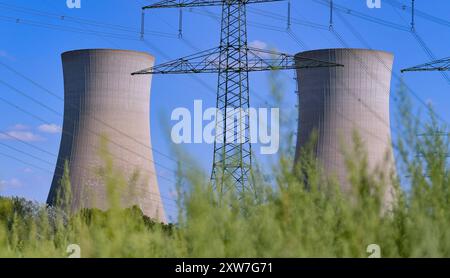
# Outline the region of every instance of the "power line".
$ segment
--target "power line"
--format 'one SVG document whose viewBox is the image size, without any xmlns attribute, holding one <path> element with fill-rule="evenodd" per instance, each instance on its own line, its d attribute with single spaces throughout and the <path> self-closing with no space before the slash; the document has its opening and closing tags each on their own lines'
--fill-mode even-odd
<svg viewBox="0 0 450 278">
<path fill-rule="evenodd" d="M 338 17 L 339 16 L 341 21 L 343 21 L 346 26 L 360 42 L 364 44 L 368 49 L 373 49 L 355 29 L 343 16 L 338 14 Z M 401 78 L 397 73 L 393 72 L 393 76 L 395 77 L 398 82 L 402 82 L 403 83 L 405 87 L 413 96 L 417 100 L 422 104 L 427 107 L 425 102 L 418 96 L 418 94 L 408 87 L 408 85 L 401 80 Z M 388 69 L 388 67 L 381 59 L 378 55 L 376 57 L 385 68 Z M 343 40 L 342 36 L 339 35 L 339 40 L 342 41 L 345 46 L 347 46 L 347 43 Z M 446 123 L 446 121 L 438 114 L 435 115 L 443 122 Z M 422 127 L 424 127 L 424 124 L 422 124 Z M 392 130 L 393 132 L 396 130 Z"/>
<path fill-rule="evenodd" d="M 10 106 L 15 108 L 25 114 L 41 122 L 46 124 L 50 124 L 50 123 L 41 117 L 24 109 L 21 107 L 0 96 L 0 101 L 4 102 Z M 133 151 L 128 148 L 126 148 L 119 144 L 111 140 L 107 141 L 109 142 L 128 151 L 141 157 L 147 159 L 147 158 L 138 153 Z M 139 166 L 127 160 L 125 160 L 121 157 L 110 154 L 116 159 L 118 159 L 131 164 L 132 165 L 137 166 Z M 170 182 L 176 183 L 172 180 L 166 177 L 156 173 L 157 172 L 150 172 Z M 170 171 L 174 171 L 173 169 L 167 168 L 167 167 L 163 165 L 150 160 L 152 162 L 159 166 L 167 169 Z M 88 132 L 92 132 L 94 134 L 99 136 L 100 134 L 96 133 L 91 130 L 88 129 Z M 39 101 L 35 100 L 34 101 L 34 102 L 39 103 Z M 23 92 L 19 91 L 21 94 L 25 94 Z M 72 136 L 73 135 L 69 133 L 68 135 Z M 63 131 L 64 134 L 64 132 L 68 133 L 69 132 Z M 56 157 L 58 156 L 56 155 L 52 154 Z"/>
<path fill-rule="evenodd" d="M 52 95 L 57 98 L 61 100 L 63 100 L 64 99 L 55 94 L 50 91 L 41 85 L 37 83 L 36 82 L 15 70 L 5 64 L 2 63 L 3 65 L 13 72 L 30 82 L 34 85 Z M 93 34 L 101 36 L 106 34 L 105 33 L 99 32 L 91 32 L 87 34 Z M 81 30 L 67 28 L 66 31 L 79 31 Z M 171 159 L 176 162 L 178 162 L 172 158 L 170 156 L 164 155 L 167 157 Z M 19 107 L 13 104 L 13 107 L 17 108 L 21 108 Z M 49 25 L 45 27 L 54 27 L 53 25 Z M 125 37 L 113 37 L 122 39 Z M 31 144 L 26 144 L 30 146 L 35 146 Z M 25 111 L 22 109 L 18 109 L 23 112 Z M 50 152 L 44 151 L 48 154 Z M 153 151 L 157 152 L 154 148 Z M 20 18 L 18 21 L 21 22 Z M 47 106 L 46 108 L 51 108 Z M 159 153 L 163 155 L 165 154 L 161 153 Z M 162 176 L 160 176 L 164 178 L 166 177 Z M 26 142 L 21 142 L 24 143 L 28 143 Z M 148 144 L 147 147 L 149 147 Z M 29 23 L 31 22 L 26 22 Z"/>
<path fill-rule="evenodd" d="M 397 145 L 389 138 L 383 138 L 378 135 L 373 133 L 372 131 L 365 127 L 358 124 L 352 119 L 346 116 L 338 110 L 334 108 L 334 112 L 340 116 L 343 119 L 354 124 L 366 132 L 370 136 L 378 140 L 383 143 L 387 144 L 387 146 L 391 145 L 393 149 L 398 150 Z M 391 130 L 390 123 L 384 120 L 382 116 L 375 111 L 366 103 L 360 98 L 351 92 L 350 88 L 341 80 L 340 84 L 346 87 L 349 94 L 349 96 L 353 98 L 359 102 L 372 114 L 390 130 Z M 330 28 L 330 31 L 334 33 L 338 40 L 343 46 L 348 48 L 348 45 L 341 35 L 333 28 Z M 363 62 L 361 58 L 350 50 L 345 51 L 350 55 L 356 58 L 359 63 L 367 71 L 367 64 Z M 378 78 L 374 78 L 368 71 L 367 73 L 371 76 L 371 78 L 381 84 Z M 343 151 L 338 149 L 331 145 L 329 146 L 336 151 L 340 152 Z M 336 166 L 341 166 L 333 162 L 331 163 Z M 395 134 L 395 129 L 391 132 Z M 383 61 L 380 62 L 386 66 Z M 380 58 L 377 56 L 378 60 Z"/>
<path fill-rule="evenodd" d="M 137 37 L 113 33 L 76 28 L 40 22 L 18 18 L 12 17 L 8 17 L 0 16 L 0 20 L 9 22 L 13 22 L 17 24 L 23 24 L 31 26 L 61 31 L 73 32 L 82 34 L 99 36 L 104 38 L 107 37 L 117 39 L 122 39 L 127 40 L 138 41 L 139 39 Z M 16 9 L 20 9 L 30 12 L 43 16 L 47 16 L 61 18 L 67 18 L 78 19 L 73 22 L 83 25 L 83 23 L 92 25 L 92 23 L 103 26 L 106 28 L 110 28 L 117 29 L 118 27 L 123 28 L 129 28 L 124 26 L 107 24 L 99 21 L 86 20 L 68 16 L 49 13 L 34 9 L 31 9 L 15 6 Z M 209 90 L 214 89 L 201 80 L 195 77 L 192 77 L 203 86 Z M 156 47 L 145 40 L 144 43 L 152 49 L 156 49 Z M 261 104 L 262 103 L 267 104 L 267 102 L 258 95 L 254 94 L 258 99 L 262 100 Z M 273 30 L 280 31 L 284 31 L 277 27 L 273 27 Z M 161 55 L 167 59 L 168 59 L 167 55 Z M 171 38 L 175 38 L 176 36 L 172 34 Z M 157 50 L 160 54 L 163 52 Z M 183 42 L 187 42 L 187 40 L 183 40 Z M 158 35 L 158 32 L 153 34 Z M 192 47 L 192 44 L 187 44 Z M 162 35 L 167 34 L 163 32 Z M 270 28 L 267 25 L 266 28 Z"/>
<path fill-rule="evenodd" d="M 301 40 L 297 39 L 293 33 L 281 27 L 264 24 L 259 23 L 252 21 L 248 20 L 246 25 L 265 30 L 268 30 L 287 34 L 292 38 L 301 44 Z M 190 9 L 189 11 L 192 13 L 210 17 L 218 22 L 220 22 L 220 16 L 212 12 L 207 10 L 206 8 L 203 8 L 198 10 L 196 9 Z M 254 97 L 255 97 L 259 100 L 260 104 L 268 105 L 268 106 L 272 105 L 272 104 L 261 96 L 256 92 L 250 88 L 250 92 L 253 98 Z M 194 47 L 191 43 L 185 42 L 189 45 L 188 46 L 198 51 L 198 48 Z"/>
<path fill-rule="evenodd" d="M 0 152 L 0 155 L 8 158 L 19 162 L 25 165 L 29 166 L 33 168 L 38 169 L 44 172 L 46 172 L 53 173 L 50 170 L 43 168 L 32 163 L 27 162 L 16 157 L 9 155 L 5 153 Z"/>
<path fill-rule="evenodd" d="M 31 97 L 9 84 L 1 80 L 0 79 L 0 83 L 6 86 L 17 93 L 27 97 L 28 99 L 41 106 L 48 110 L 49 110 L 62 117 L 60 113 L 54 110 L 38 100 Z M 34 114 L 29 112 L 17 105 L 7 100 L 0 96 L 0 101 L 1 101 L 34 118 L 43 123 L 50 124 L 46 120 Z M 20 73 L 11 67 L 1 62 L 0 64 L 5 66 L 13 72 L 29 81 L 36 86 L 45 91 L 49 94 L 53 96 L 57 96 L 57 95 L 33 80 Z M 6 132 L 0 132 L 0 134 L 3 134 L 9 137 L 20 141 L 25 144 L 55 157 L 59 157 L 55 154 L 51 153 L 18 138 Z M 153 172 L 153 174 L 172 183 L 176 182 L 160 174 Z M 164 168 L 170 171 L 174 171 L 174 170 L 152 160 L 149 160 L 157 165 Z M 124 147 L 116 142 L 110 140 L 110 142 L 120 147 Z M 110 154 L 117 159 L 123 160 L 123 158 Z M 141 155 L 139 153 L 133 152 L 137 155 Z M 162 198 L 167 198 L 162 195 L 161 195 Z M 128 160 L 124 162 L 130 163 Z M 93 132 L 92 131 L 88 129 L 89 132 Z M 12 149 L 13 147 L 7 147 Z M 127 151 L 131 150 L 126 149 Z M 25 153 L 21 152 L 23 154 Z"/>
<path fill-rule="evenodd" d="M 393 76 L 397 79 L 395 80 L 401 81 L 404 85 L 406 90 L 411 93 L 416 100 L 418 100 L 421 105 L 428 108 L 428 106 L 424 100 L 405 82 L 401 79 L 401 78 L 397 73 L 393 72 Z M 339 5 L 339 11 L 347 11 L 347 13 L 345 14 L 352 15 L 356 15 L 354 14 L 361 15 L 361 14 L 362 13 L 355 12 L 352 10 L 341 5 Z M 368 20 L 372 22 L 377 23 L 384 20 L 382 20 L 363 14 L 365 16 L 357 16 L 363 19 L 367 19 Z M 410 29 L 410 28 L 405 27 L 403 28 L 393 28 L 395 29 L 412 33 Z M 311 1 L 324 5 L 326 1 L 327 0 L 311 0 Z M 436 111 L 436 115 L 442 122 L 446 123 L 445 119 L 439 114 Z M 383 23 L 379 23 L 385 26 L 389 27 L 390 25 L 385 22 Z M 356 37 L 358 38 L 362 37 L 360 35 Z"/>
<path fill-rule="evenodd" d="M 36 165 L 32 163 L 26 161 L 4 153 L 0 153 L 0 155 L 2 155 L 6 157 L 11 158 L 21 163 L 40 170 L 46 172 L 53 174 L 53 172 L 49 170 Z M 50 165 L 54 164 L 50 162 L 42 159 L 36 156 L 32 155 L 14 147 L 5 144 L 0 142 L 0 145 L 13 150 L 29 157 L 31 157 L 35 159 Z M 163 196 L 165 195 L 160 194 L 160 198 L 171 201 L 176 202 L 177 200 L 167 197 Z M 88 170 L 85 166 L 81 166 L 83 169 Z M 59 169 L 64 170 L 61 167 L 55 166 Z M 158 195 L 157 194 L 150 192 L 150 194 L 154 195 Z M 57 177 L 61 177 L 61 175 L 57 175 Z M 165 177 L 163 176 L 159 176 L 163 178 Z"/>
<path fill-rule="evenodd" d="M 250 9 L 249 7 L 249 12 L 271 18 L 275 20 L 281 21 L 285 22 L 287 19 L 286 15 L 282 15 L 272 12 L 263 10 L 255 7 L 251 7 Z M 297 18 L 291 16 L 291 23 L 297 25 L 319 29 L 328 30 L 328 26 L 314 22 Z"/>
<path fill-rule="evenodd" d="M 94 27 L 111 29 L 114 30 L 131 33 L 135 35 L 139 34 L 140 31 L 131 27 L 115 24 L 106 23 L 97 21 L 70 16 L 45 12 L 40 10 L 22 7 L 1 2 L 0 3 L 0 8 L 8 9 L 14 11 L 27 14 L 35 15 L 43 17 L 51 18 L 66 22 L 70 22 L 86 24 Z M 171 38 L 176 38 L 176 35 L 168 33 L 158 31 L 146 30 L 147 34 L 157 36 Z"/>
<path fill-rule="evenodd" d="M 450 21 L 449 21 L 445 19 L 434 16 L 420 10 L 416 8 L 412 9 L 412 7 L 406 4 L 400 3 L 399 1 L 393 0 L 387 0 L 388 4 L 395 8 L 399 9 L 408 13 L 414 13 L 414 15 L 422 18 L 429 21 L 446 27 L 450 27 Z"/>
<path fill-rule="evenodd" d="M 198 9 L 188 9 L 189 12 L 201 15 L 210 17 L 220 23 L 220 17 L 216 14 L 207 10 L 206 8 Z M 206 88 L 209 95 L 216 97 L 216 93 L 212 93 L 217 89 L 211 86 L 204 81 L 200 78 L 198 76 L 189 74 L 188 76 L 201 85 Z M 142 42 L 148 47 L 152 50 L 156 52 L 161 56 L 170 61 L 170 57 L 163 51 L 147 40 L 143 38 Z M 267 25 L 260 24 L 253 22 L 249 22 L 248 25 L 266 29 L 266 31 L 268 27 L 271 30 L 280 32 L 284 32 L 286 31 L 278 27 Z M 250 88 L 251 94 L 259 100 L 260 104 L 270 105 L 268 101 L 255 92 Z M 196 51 L 200 51 L 199 49 L 183 36 L 180 40 L 192 49 Z M 173 28 L 176 28 L 172 26 L 167 22 L 165 23 Z"/>
<path fill-rule="evenodd" d="M 93 115 L 92 118 L 97 121 L 101 124 L 106 126 L 106 127 L 110 128 L 133 141 L 137 142 L 141 145 L 175 162 L 178 162 L 171 157 L 152 147 L 142 142 L 137 141 L 134 137 L 132 137 L 116 128 L 110 124 L 107 123 Z M 57 111 L 40 101 L 19 90 L 13 86 L 1 80 L 0 79 L 0 84 L 2 84 L 10 89 L 23 96 L 42 107 L 50 111 L 60 117 L 63 117 L 63 115 Z M 11 67 L 0 61 L 0 65 L 3 66 L 12 72 L 23 78 L 31 83 L 51 96 L 63 101 L 63 98 L 62 98 L 48 89 L 21 73 Z M 74 104 L 68 103 L 66 104 L 73 108 L 78 108 Z M 71 120 L 73 123 L 73 119 L 68 119 Z M 168 169 L 170 168 L 163 166 Z"/>
<path fill-rule="evenodd" d="M 390 129 L 390 123 L 386 122 L 381 115 L 380 115 L 375 111 L 367 104 L 362 100 L 356 96 L 354 94 L 350 93 L 350 96 L 357 100 L 372 114 L 385 124 L 384 125 Z M 334 28 L 330 28 L 329 30 L 336 38 L 341 45 L 346 48 L 350 48 L 348 44 L 344 39 Z M 368 66 L 358 55 L 354 53 L 350 50 L 346 50 L 349 54 L 357 59 L 360 64 L 366 71 L 371 77 L 373 79 L 373 75 L 368 72 Z M 383 142 L 386 142 L 386 138 L 381 138 L 377 135 L 374 134 L 370 131 L 366 129 L 366 131 L 373 137 Z M 343 114 L 336 110 L 337 113 L 345 120 L 355 123 L 352 119 L 350 119 Z M 381 59 L 377 54 L 377 58 L 387 70 L 391 70 Z M 391 142 L 394 149 L 396 149 L 395 143 Z M 374 80 L 380 84 L 382 83 L 376 78 Z M 367 43 L 363 40 L 367 44 L 367 48 L 372 49 Z M 355 34 L 360 36 L 357 37 L 361 37 L 362 36 L 358 33 Z M 391 131 L 395 134 L 395 129 Z M 350 92 L 349 87 L 346 91 Z M 346 84 L 342 83 L 341 85 L 345 86 Z M 390 88 L 385 88 L 388 90 Z M 354 29 L 351 31 L 355 31 Z M 344 20 L 343 18 L 340 19 Z"/>
<path fill-rule="evenodd" d="M 430 49 L 425 42 L 419 35 L 417 32 L 413 31 L 412 33 L 414 37 L 426 54 L 427 54 L 431 61 L 436 60 L 437 58 Z M 442 77 L 446 80 L 449 85 L 450 85 L 450 78 L 447 74 L 446 72 L 441 71 L 440 73 Z"/>
<path fill-rule="evenodd" d="M 216 130 L 216 140 L 223 137 L 223 140 L 214 142 L 214 152 L 211 179 L 213 187 L 221 193 L 226 189 L 225 179 L 231 178 L 233 187 L 239 191 L 246 191 L 249 184 L 252 165 L 252 154 L 249 133 L 250 128 L 247 114 L 238 113 L 239 130 L 240 142 L 229 142 L 226 130 L 230 125 L 228 121 L 229 108 L 249 109 L 249 98 L 250 93 L 248 76 L 250 71 L 262 71 L 278 69 L 308 68 L 342 66 L 337 64 L 305 58 L 296 59 L 292 56 L 281 53 L 270 52 L 273 57 L 269 60 L 257 55 L 262 53 L 269 54 L 264 50 L 248 47 L 247 36 L 247 5 L 252 4 L 271 2 L 275 2 L 279 0 L 220 1 L 189 1 L 176 3 L 168 0 L 144 7 L 142 9 L 195 7 L 204 6 L 222 6 L 220 41 L 220 45 L 216 48 L 164 64 L 139 71 L 132 74 L 179 73 L 192 73 L 211 72 L 218 73 L 217 97 L 216 101 L 218 109 L 224 113 L 224 124 L 217 122 L 216 129 L 221 126 L 222 132 L 218 134 Z M 235 114 L 231 112 L 231 126 L 235 126 L 234 120 Z M 302 60 L 305 64 L 296 63 Z M 256 64 L 252 64 L 254 60 L 259 62 Z M 213 59 L 213 64 L 207 59 Z"/>
<path fill-rule="evenodd" d="M 4 138 L 7 137 L 15 141 L 21 142 L 23 144 L 27 146 L 37 150 L 48 155 L 52 156 L 56 156 L 56 155 L 42 148 L 40 148 L 32 144 L 6 131 L 0 131 L 0 136 L 1 134 Z"/>
<path fill-rule="evenodd" d="M 417 32 L 415 28 L 411 28 L 378 18 L 370 16 L 360 12 L 351 9 L 342 5 L 334 4 L 334 9 L 337 11 L 360 18 L 373 23 L 379 24 L 383 26 L 410 33 L 416 41 L 420 47 L 427 55 L 431 60 L 436 60 L 436 57 L 428 46 L 425 42 Z M 445 81 L 450 85 L 450 77 L 444 72 L 440 72 Z M 311 0 L 322 5 L 328 5 L 328 0 Z M 412 21 L 412 27 L 415 26 Z"/>
<path fill-rule="evenodd" d="M 339 4 L 333 3 L 333 10 L 336 11 L 341 12 L 345 14 L 360 18 L 373 23 L 376 23 L 383 26 L 395 29 L 402 31 L 406 31 L 409 32 L 411 28 L 405 26 L 376 17 L 373 17 L 360 12 L 356 11 L 344 6 Z M 327 0 L 310 0 L 312 1 L 319 4 L 324 6 L 329 7 L 329 1 Z"/>
<path fill-rule="evenodd" d="M 13 86 L 7 83 L 0 79 L 0 83 L 19 94 L 25 97 L 34 103 L 52 112 L 62 118 L 63 118 L 63 114 L 60 113 L 48 106 L 42 102 L 34 98 L 29 96 L 29 95 Z M 126 150 L 129 149 L 111 140 L 110 141 L 110 142 Z M 39 117 L 34 117 L 44 123 L 49 124 L 51 124 L 49 122 L 44 119 Z M 105 126 L 113 128 L 113 130 L 118 131 L 118 129 L 108 124 L 101 121 Z M 157 165 L 165 168 L 169 170 L 173 170 L 165 166 L 157 163 L 152 160 L 149 161 L 153 162 Z M 100 136 L 100 134 L 87 128 L 87 131 L 90 132 L 95 135 Z M 76 124 L 75 120 L 69 118 L 65 118 Z M 127 138 L 136 140 L 134 138 L 128 135 L 127 134 Z M 93 119 L 98 119 L 94 116 L 92 116 Z M 76 105 L 71 107 L 76 108 Z M 151 150 L 153 149 L 149 147 L 147 147 Z M 143 144 L 145 145 L 143 146 L 149 146 L 147 145 Z M 138 153 L 133 152 L 136 154 Z"/>
<path fill-rule="evenodd" d="M 371 46 L 364 38 L 354 27 L 350 22 L 345 19 L 342 15 L 338 14 L 339 19 L 343 22 L 346 27 L 355 37 L 355 38 L 367 48 L 373 50 Z M 415 99 L 420 103 L 426 107 L 427 107 L 426 102 L 422 100 L 418 94 L 414 91 L 411 88 L 407 87 L 408 90 Z M 401 78 L 396 72 L 392 72 L 392 73 L 394 77 L 397 81 L 401 81 L 406 86 L 408 86 Z M 442 119 L 442 121 L 444 121 L 445 122 L 446 121 Z"/>
<path fill-rule="evenodd" d="M 414 13 L 415 8 L 413 7 L 409 7 L 413 17 L 411 21 L 411 33 L 416 41 L 429 58 L 431 61 L 436 60 L 436 57 L 419 34 L 416 31 L 414 20 L 415 11 Z M 449 85 L 450 83 L 450 78 L 447 73 L 443 72 L 440 72 L 441 76 L 446 80 Z M 393 6 L 390 2 L 392 8 L 399 16 L 403 21 L 405 21 L 402 16 L 397 10 L 394 5 Z"/>
<path fill-rule="evenodd" d="M 138 141 L 134 138 L 128 135 L 106 123 L 94 117 L 94 119 L 114 130 L 129 138 L 139 144 L 154 151 L 154 152 L 163 156 L 168 159 L 174 161 L 175 163 L 179 162 L 170 156 L 165 154 L 162 152 L 148 145 Z M 44 91 L 49 94 L 59 99 L 60 100 L 64 100 L 56 94 L 47 89 L 43 86 L 34 81 L 30 78 L 29 78 L 3 63 L 1 61 L 0 64 L 4 66 L 11 71 L 17 74 L 31 83 Z M 163 56 L 167 57 L 167 55 L 149 43 L 148 41 L 144 40 L 144 44 L 145 44 L 151 48 L 159 50 Z M 155 164 L 159 166 L 167 169 L 171 171 L 173 171 L 174 170 L 170 169 L 163 165 L 155 162 Z M 194 78 L 203 85 L 209 86 L 205 83 L 200 79 Z M 185 165 L 189 168 L 191 168 L 194 166 L 190 165 Z"/>
<path fill-rule="evenodd" d="M 0 142 L 0 145 L 29 157 L 45 163 L 51 166 L 55 165 L 54 164 L 39 157 L 38 157 L 26 152 L 19 149 Z M 52 171 L 48 170 L 36 165 L 25 161 L 20 159 L 14 158 L 13 157 L 3 153 L 0 153 L 0 155 L 6 156 L 29 166 L 46 172 L 53 173 Z M 177 201 L 175 200 L 161 195 L 161 198 L 172 201 Z M 62 170 L 65 170 L 57 166 L 56 167 Z M 155 195 L 154 193 L 150 192 L 150 193 Z"/>
<path fill-rule="evenodd" d="M 0 16 L 0 21 L 18 24 L 22 24 L 37 27 L 55 30 L 61 31 L 65 31 L 82 34 L 91 35 L 96 35 L 94 36 L 100 35 L 112 38 L 120 39 L 133 40 L 137 40 L 139 39 L 128 35 L 124 35 L 113 33 L 104 32 L 98 31 L 88 31 L 78 28 L 46 23 L 30 20 L 14 17 Z"/>
<path fill-rule="evenodd" d="M 52 166 L 54 166 L 54 163 L 48 161 L 43 159 L 42 158 L 29 153 L 19 149 L 12 146 L 10 146 L 4 143 L 0 142 L 0 146 L 1 145 L 7 148 L 22 154 L 30 157 L 34 159 L 49 165 Z"/>
<path fill-rule="evenodd" d="M 291 38 L 295 41 L 303 48 L 309 48 L 290 30 L 282 30 L 280 31 L 288 33 Z M 389 127 L 390 127 L 390 124 L 384 121 L 381 116 L 376 113 L 373 109 L 363 101 L 359 100 L 371 113 L 375 113 L 375 117 L 380 118 L 385 125 Z M 307 25 L 310 27 L 322 30 L 329 30 L 327 26 L 316 24 L 315 26 L 313 25 Z M 263 15 L 267 15 L 266 16 L 272 15 L 276 18 L 282 20 L 283 16 L 272 13 L 268 12 L 270 13 L 258 13 Z M 202 13 L 196 12 L 200 14 L 208 15 L 216 19 L 219 17 L 209 11 L 208 14 Z M 386 140 L 374 134 L 367 130 L 372 136 L 385 142 Z M 337 111 L 340 116 L 351 122 L 356 123 L 350 119 Z M 338 35 L 338 38 L 339 36 L 341 42 L 343 42 L 342 36 Z M 344 42 L 343 44 L 347 47 L 349 45 Z M 352 97 L 355 98 L 354 94 Z M 363 63 L 362 61 L 359 62 Z"/>
</svg>

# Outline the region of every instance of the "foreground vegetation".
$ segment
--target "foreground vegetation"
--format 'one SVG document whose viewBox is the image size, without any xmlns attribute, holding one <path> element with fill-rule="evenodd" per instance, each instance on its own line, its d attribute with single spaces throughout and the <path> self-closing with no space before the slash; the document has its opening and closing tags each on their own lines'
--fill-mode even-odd
<svg viewBox="0 0 450 278">
<path fill-rule="evenodd" d="M 450 183 L 446 161 L 449 152 L 447 138 L 440 135 L 438 131 L 447 128 L 440 126 L 430 110 L 430 120 L 426 123 L 421 123 L 412 111 L 407 99 L 400 94 L 400 133 L 402 137 L 396 143 L 399 176 L 393 175 L 391 169 L 378 168 L 375 172 L 368 169 L 365 159 L 364 146 L 355 134 L 355 146 L 346 154 L 350 181 L 352 185 L 352 194 L 342 194 L 336 181 L 326 178 L 306 149 L 294 172 L 292 166 L 292 155 L 285 150 L 270 174 L 275 180 L 267 181 L 257 169 L 254 173 L 254 190 L 239 193 L 231 189 L 219 197 L 210 187 L 205 176 L 197 170 L 180 171 L 178 179 L 179 215 L 176 225 L 158 224 L 143 216 L 137 208 L 122 210 L 115 196 L 120 195 L 121 181 L 113 167 L 107 167 L 103 173 L 111 201 L 111 209 L 107 212 L 89 210 L 73 213 L 68 208 L 69 200 L 62 198 L 60 209 L 48 208 L 18 199 L 0 199 L 0 257 L 68 257 L 67 248 L 70 244 L 80 245 L 82 257 L 368 257 L 367 246 L 376 243 L 380 248 L 382 257 L 450 257 Z M 383 188 L 386 183 L 394 184 L 396 195 L 395 201 L 387 210 L 383 203 Z M 69 186 L 67 171 L 62 182 Z M 111 163 L 110 158 L 105 154 L 105 164 Z"/>
</svg>

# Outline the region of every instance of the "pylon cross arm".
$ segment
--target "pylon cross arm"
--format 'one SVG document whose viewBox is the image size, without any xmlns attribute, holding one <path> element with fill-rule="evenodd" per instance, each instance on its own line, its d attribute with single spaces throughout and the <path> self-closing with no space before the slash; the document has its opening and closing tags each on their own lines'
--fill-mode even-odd
<svg viewBox="0 0 450 278">
<path fill-rule="evenodd" d="M 284 70 L 306 68 L 333 67 L 338 67 L 343 65 L 325 61 L 303 57 L 299 55 L 295 56 L 270 50 L 260 49 L 250 47 L 246 50 L 248 50 L 249 63 L 247 71 L 261 71 L 280 70 Z"/>
<path fill-rule="evenodd" d="M 220 48 L 214 48 L 202 52 L 171 61 L 152 67 L 136 72 L 132 73 L 132 75 L 141 74 L 172 74 L 195 73 L 214 73 L 218 72 L 220 62 L 220 58 L 221 52 Z"/>
<path fill-rule="evenodd" d="M 450 57 L 446 58 L 427 63 L 409 68 L 401 70 L 401 72 L 420 71 L 449 71 L 450 69 Z"/>
<path fill-rule="evenodd" d="M 167 8 L 176 8 L 191 7 L 214 6 L 222 6 L 223 4 L 227 4 L 231 5 L 236 4 L 245 4 L 262 3 L 273 2 L 286 1 L 284 0 L 166 0 L 160 1 L 155 3 L 151 5 L 144 6 L 143 9 Z"/>
<path fill-rule="evenodd" d="M 172 61 L 168 62 L 146 69 L 133 73 L 133 75 L 138 74 L 173 74 L 196 73 L 240 72 L 280 70 L 325 67 L 342 66 L 342 65 L 320 60 L 307 58 L 300 56 L 295 56 L 278 52 L 254 48 L 244 48 L 238 51 L 245 51 L 248 58 L 248 64 L 237 63 L 231 64 L 226 63 L 226 57 L 220 57 L 227 53 L 218 47 Z"/>
</svg>

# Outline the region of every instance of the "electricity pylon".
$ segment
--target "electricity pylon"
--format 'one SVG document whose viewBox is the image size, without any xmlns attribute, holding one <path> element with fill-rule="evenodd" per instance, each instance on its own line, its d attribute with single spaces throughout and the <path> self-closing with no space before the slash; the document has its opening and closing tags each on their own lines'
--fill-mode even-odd
<svg viewBox="0 0 450 278">
<path fill-rule="evenodd" d="M 450 69 L 450 57 L 449 57 L 447 58 L 446 58 L 434 61 L 420 65 L 405 69 L 401 70 L 401 72 L 421 71 L 449 71 Z"/>
<path fill-rule="evenodd" d="M 175 8 L 213 6 L 222 6 L 221 38 L 219 47 L 208 50 L 133 73 L 134 74 L 173 74 L 196 73 L 218 73 L 217 110 L 222 116 L 221 122 L 216 115 L 216 123 L 213 164 L 211 178 L 214 189 L 221 193 L 229 189 L 224 185 L 233 186 L 239 191 L 244 191 L 248 189 L 252 160 L 251 144 L 249 130 L 249 115 L 244 111 L 250 107 L 248 74 L 253 71 L 257 71 L 338 66 L 337 64 L 311 59 L 270 51 L 249 47 L 247 41 L 246 5 L 251 4 L 284 1 L 282 0 L 166 0 L 143 7 L 143 10 L 159 8 Z"/>
</svg>

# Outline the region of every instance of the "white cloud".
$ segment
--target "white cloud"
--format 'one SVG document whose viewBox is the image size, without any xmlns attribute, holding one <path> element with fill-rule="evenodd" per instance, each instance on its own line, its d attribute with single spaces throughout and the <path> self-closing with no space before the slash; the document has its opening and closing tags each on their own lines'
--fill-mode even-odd
<svg viewBox="0 0 450 278">
<path fill-rule="evenodd" d="M 38 135 L 37 135 L 32 132 L 28 131 L 23 131 L 13 130 L 6 132 L 0 133 L 0 140 L 13 140 L 15 139 L 28 142 L 42 141 L 45 139 Z"/>
<path fill-rule="evenodd" d="M 28 142 L 42 141 L 45 139 L 40 136 L 36 134 L 31 131 L 29 131 L 29 126 L 21 124 L 17 124 L 13 126 L 7 130 L 9 131 L 3 132 L 0 131 L 0 140 L 20 140 Z"/>
<path fill-rule="evenodd" d="M 255 40 L 249 43 L 249 47 L 260 49 L 267 50 L 268 46 L 267 43 L 263 42 L 264 41 Z"/>
<path fill-rule="evenodd" d="M 61 126 L 60 126 L 56 124 L 44 124 L 39 126 L 38 125 L 38 130 L 45 133 L 49 133 L 53 134 L 60 133 L 62 129 Z"/>
<path fill-rule="evenodd" d="M 1 180 L 0 183 L 2 188 L 17 188 L 22 186 L 22 182 L 19 179 L 15 178 L 11 178 L 13 179 L 5 180 Z"/>
<path fill-rule="evenodd" d="M 12 129 L 15 130 L 28 130 L 29 128 L 28 126 L 21 124 L 17 124 L 13 126 Z"/>
<path fill-rule="evenodd" d="M 25 168 L 24 167 L 23 172 L 28 174 L 29 173 L 33 173 L 33 170 L 30 168 Z"/>
<path fill-rule="evenodd" d="M 276 49 L 270 49 L 269 45 L 265 42 L 259 40 L 255 40 L 249 43 L 249 45 L 250 48 L 255 48 L 260 50 L 271 51 L 276 51 Z M 267 52 L 255 52 L 255 54 L 261 58 L 268 59 L 266 58 L 271 58 L 271 54 Z"/>
</svg>

